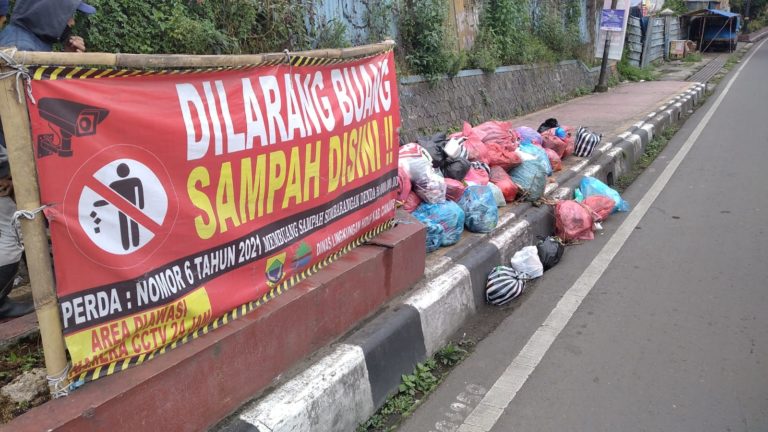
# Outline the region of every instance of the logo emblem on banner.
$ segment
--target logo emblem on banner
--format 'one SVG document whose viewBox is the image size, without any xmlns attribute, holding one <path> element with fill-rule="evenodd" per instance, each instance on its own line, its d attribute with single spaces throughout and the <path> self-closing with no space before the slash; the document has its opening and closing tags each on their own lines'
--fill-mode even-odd
<svg viewBox="0 0 768 432">
<path fill-rule="evenodd" d="M 297 249 L 296 249 L 291 267 L 295 270 L 299 270 L 307 266 L 311 261 L 313 255 L 311 249 L 306 242 L 301 242 Z"/>
<path fill-rule="evenodd" d="M 275 256 L 268 258 L 266 264 L 266 275 L 267 283 L 271 286 L 276 286 L 282 279 L 284 275 L 284 267 L 286 259 L 287 253 L 282 253 Z"/>
</svg>

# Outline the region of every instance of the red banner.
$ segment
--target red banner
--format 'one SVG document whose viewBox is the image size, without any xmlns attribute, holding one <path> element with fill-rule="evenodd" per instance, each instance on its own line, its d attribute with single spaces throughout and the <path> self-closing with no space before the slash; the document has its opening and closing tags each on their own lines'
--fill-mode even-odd
<svg viewBox="0 0 768 432">
<path fill-rule="evenodd" d="M 393 56 L 391 52 L 359 60 L 315 66 L 323 60 L 293 58 L 293 64 L 218 71 L 136 72 L 53 68 L 37 69 L 32 89 L 35 100 L 29 107 L 42 199 L 50 225 L 57 287 L 67 346 L 72 358 L 71 378 L 89 380 L 145 360 L 268 300 L 365 238 L 387 227 L 394 215 L 394 191 L 396 187 L 399 108 Z"/>
</svg>

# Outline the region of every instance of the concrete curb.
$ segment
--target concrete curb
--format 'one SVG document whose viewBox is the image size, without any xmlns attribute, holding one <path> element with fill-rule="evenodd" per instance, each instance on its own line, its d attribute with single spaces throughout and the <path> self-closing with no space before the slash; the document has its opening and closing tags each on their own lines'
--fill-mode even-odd
<svg viewBox="0 0 768 432">
<path fill-rule="evenodd" d="M 522 247 L 534 243 L 537 235 L 546 235 L 553 231 L 554 219 L 550 206 L 536 207 L 526 204 L 515 206 L 515 213 L 506 213 L 495 231 L 489 234 L 466 234 L 459 247 L 452 250 L 443 257 L 433 261 L 414 290 L 398 301 L 394 301 L 379 315 L 332 349 L 330 353 L 262 399 L 251 402 L 218 429 L 224 431 L 294 432 L 318 430 L 350 431 L 369 418 L 391 393 L 397 389 L 401 374 L 410 373 L 415 364 L 432 355 L 448 342 L 450 338 L 483 303 L 486 278 L 491 268 L 510 259 L 513 254 Z M 611 184 L 622 175 L 629 172 L 642 155 L 647 144 L 667 126 L 683 121 L 704 98 L 705 84 L 694 83 L 690 89 L 678 95 L 623 133 L 606 142 L 587 159 L 559 175 L 556 182 L 548 186 L 547 197 L 559 199 L 571 196 L 583 175 L 590 175 Z"/>
</svg>

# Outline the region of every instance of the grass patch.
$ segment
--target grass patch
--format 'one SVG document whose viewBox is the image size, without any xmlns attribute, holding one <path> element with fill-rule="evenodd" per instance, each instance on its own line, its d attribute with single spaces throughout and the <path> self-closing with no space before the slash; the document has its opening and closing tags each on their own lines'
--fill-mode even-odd
<svg viewBox="0 0 768 432">
<path fill-rule="evenodd" d="M 697 52 L 695 52 L 688 55 L 683 58 L 683 62 L 688 63 L 697 63 L 701 61 L 703 57 L 701 53 Z"/>
<path fill-rule="evenodd" d="M 404 418 L 410 415 L 430 393 L 432 393 L 453 368 L 466 358 L 472 345 L 467 342 L 461 342 L 457 345 L 450 344 L 439 351 L 430 359 L 423 363 L 419 363 L 411 374 L 402 375 L 398 392 L 388 398 L 384 405 L 364 423 L 358 426 L 357 432 L 384 432 L 394 430 Z"/>
<path fill-rule="evenodd" d="M 615 187 L 622 194 L 658 156 L 667 145 L 671 139 L 679 130 L 680 126 L 672 126 L 665 129 L 658 135 L 647 145 L 643 154 L 630 172 L 619 177 L 616 182 Z"/>
<path fill-rule="evenodd" d="M 41 340 L 39 334 L 24 338 L 15 344 L 0 352 L 0 388 L 13 381 L 17 377 L 30 370 L 44 367 L 44 359 Z M 0 424 L 6 423 L 34 407 L 42 404 L 50 399 L 50 395 L 47 391 L 38 396 L 29 403 L 17 404 L 0 395 Z"/>
</svg>

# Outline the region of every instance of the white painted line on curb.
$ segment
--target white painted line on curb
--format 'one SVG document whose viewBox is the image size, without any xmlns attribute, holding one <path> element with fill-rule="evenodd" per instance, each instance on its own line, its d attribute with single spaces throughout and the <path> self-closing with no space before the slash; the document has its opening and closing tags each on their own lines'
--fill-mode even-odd
<svg viewBox="0 0 768 432">
<path fill-rule="evenodd" d="M 464 323 L 467 318 L 475 313 L 476 307 L 472 287 L 470 271 L 462 264 L 454 264 L 440 275 L 429 281 L 420 289 L 408 297 L 404 303 L 417 309 L 419 313 L 427 356 L 430 356 L 443 347 L 453 333 Z"/>
<path fill-rule="evenodd" d="M 276 390 L 242 412 L 239 417 L 243 421 L 266 431 L 277 432 L 321 430 L 333 430 L 340 427 L 346 430 L 353 430 L 363 419 L 356 416 L 370 415 L 374 410 L 371 388 L 364 354 L 362 348 L 354 345 L 340 344 L 329 354 L 309 368 L 282 385 Z"/>
<path fill-rule="evenodd" d="M 595 258 L 573 285 L 564 295 L 540 327 L 531 337 L 521 351 L 466 419 L 458 431 L 489 432 L 540 362 L 556 338 L 567 324 L 583 300 L 600 278 L 648 210 L 663 190 L 710 120 L 719 107 L 735 80 L 752 57 L 767 40 L 761 43 L 742 64 L 677 153 L 667 166 Z M 468 429 L 463 425 L 474 426 Z"/>
</svg>

